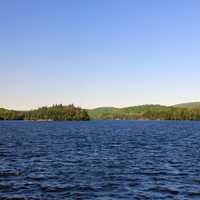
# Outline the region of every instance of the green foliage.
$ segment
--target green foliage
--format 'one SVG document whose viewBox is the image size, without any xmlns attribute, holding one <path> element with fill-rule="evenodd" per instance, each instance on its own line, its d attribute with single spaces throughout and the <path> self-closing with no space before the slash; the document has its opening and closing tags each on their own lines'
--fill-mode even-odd
<svg viewBox="0 0 200 200">
<path fill-rule="evenodd" d="M 0 108 L 0 120 L 41 120 L 54 121 L 77 120 L 102 119 L 113 119 L 132 120 L 130 119 L 139 120 L 200 120 L 200 106 L 192 106 L 184 107 L 153 105 L 145 105 L 130 107 L 123 108 L 105 107 L 87 110 L 82 109 L 73 105 L 64 106 L 62 105 L 54 105 L 50 107 L 42 107 L 38 109 L 29 111 L 21 111 L 9 110 Z"/>
<path fill-rule="evenodd" d="M 27 111 L 17 111 L 2 109 L 0 109 L 0 120 L 36 120 L 63 121 L 68 120 L 72 121 L 73 120 L 89 120 L 89 116 L 86 110 L 80 108 L 73 105 L 64 106 L 60 104 L 61 105 L 54 105 L 50 107 L 43 107 L 35 110 Z"/>
<path fill-rule="evenodd" d="M 20 120 L 24 119 L 24 113 L 25 115 L 24 111 L 19 111 L 9 110 L 1 108 L 0 109 L 0 120 Z"/>
<path fill-rule="evenodd" d="M 114 113 L 116 113 L 118 110 L 118 108 L 110 107 L 100 107 L 95 109 L 89 110 L 88 111 L 89 116 L 93 119 L 111 119 Z"/>
<path fill-rule="evenodd" d="M 124 119 L 124 120 L 128 119 L 132 119 L 137 120 L 137 119 L 148 120 L 200 120 L 200 107 L 198 108 L 186 108 L 172 107 L 157 105 L 143 105 L 139 106 L 130 107 L 122 108 L 97 108 L 92 110 L 88 110 L 91 119 Z"/>
<path fill-rule="evenodd" d="M 174 105 L 174 107 L 183 108 L 194 108 L 192 109 L 196 108 L 200 108 L 200 102 L 193 102 L 189 103 L 186 103 Z"/>
</svg>

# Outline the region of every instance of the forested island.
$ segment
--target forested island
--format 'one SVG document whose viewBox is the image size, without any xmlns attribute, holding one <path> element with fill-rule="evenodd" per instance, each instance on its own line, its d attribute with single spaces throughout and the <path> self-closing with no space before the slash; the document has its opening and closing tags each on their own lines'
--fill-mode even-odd
<svg viewBox="0 0 200 200">
<path fill-rule="evenodd" d="M 73 105 L 64 106 L 61 104 L 59 105 L 54 105 L 50 107 L 42 107 L 38 109 L 34 110 L 26 111 L 19 111 L 11 110 L 0 108 L 0 120 L 24 120 L 43 121 L 41 120 L 50 121 L 73 121 L 71 120 L 79 121 L 83 121 L 88 120 L 90 119 L 88 114 L 86 110 L 78 107 L 76 107 Z"/>
<path fill-rule="evenodd" d="M 44 121 L 42 120 L 49 121 L 72 121 L 77 120 L 75 121 L 97 120 L 200 120 L 200 103 L 193 104 L 189 103 L 190 104 L 181 104 L 173 106 L 151 105 L 145 105 L 129 107 L 122 108 L 108 107 L 103 107 L 92 109 L 83 109 L 79 107 L 75 107 L 73 104 L 65 106 L 61 104 L 59 105 L 55 105 L 48 107 L 42 107 L 34 110 L 24 111 L 19 111 L 11 110 L 0 108 L 0 120 L 25 120 Z"/>
</svg>

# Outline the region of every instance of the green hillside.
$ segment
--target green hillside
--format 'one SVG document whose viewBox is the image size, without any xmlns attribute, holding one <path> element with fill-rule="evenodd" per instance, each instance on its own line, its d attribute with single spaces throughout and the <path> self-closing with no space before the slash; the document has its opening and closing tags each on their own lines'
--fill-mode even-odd
<svg viewBox="0 0 200 200">
<path fill-rule="evenodd" d="M 154 115 L 161 112 L 169 110 L 170 109 L 166 106 L 156 105 L 139 105 L 141 106 L 126 107 L 122 108 L 108 107 L 101 107 L 93 109 L 88 110 L 88 113 L 91 119 L 145 119 L 149 118 L 149 117 L 151 114 L 153 119 L 153 115 Z"/>
<path fill-rule="evenodd" d="M 178 104 L 174 105 L 174 107 L 183 108 L 196 108 L 200 107 L 200 102 L 192 102 L 188 103 Z"/>
<path fill-rule="evenodd" d="M 90 109 L 87 110 L 89 115 L 91 119 L 107 119 L 112 118 L 113 114 L 118 112 L 119 109 L 118 108 L 110 107 L 98 107 L 100 108 Z"/>
<path fill-rule="evenodd" d="M 21 111 L 9 110 L 0 108 L 0 120 L 51 120 L 55 121 L 72 120 L 85 120 L 94 119 L 94 120 L 98 119 L 109 120 L 107 119 L 115 120 L 119 119 L 124 120 L 200 120 L 200 102 L 195 102 L 197 103 L 193 103 L 179 104 L 174 106 L 152 105 L 144 105 L 128 107 L 121 108 L 109 107 L 101 107 L 93 109 L 87 109 L 89 110 L 82 109 L 73 105 L 64 106 L 62 105 L 54 105 L 50 107 L 42 107 L 34 110 L 26 111 Z"/>
<path fill-rule="evenodd" d="M 102 107 L 88 110 L 88 113 L 91 119 L 122 119 L 127 120 L 131 119 L 138 120 L 136 119 L 151 120 L 200 120 L 200 108 L 188 108 L 171 106 L 153 105 L 140 105 L 142 106 L 137 106 L 121 108 L 107 107 Z"/>
</svg>

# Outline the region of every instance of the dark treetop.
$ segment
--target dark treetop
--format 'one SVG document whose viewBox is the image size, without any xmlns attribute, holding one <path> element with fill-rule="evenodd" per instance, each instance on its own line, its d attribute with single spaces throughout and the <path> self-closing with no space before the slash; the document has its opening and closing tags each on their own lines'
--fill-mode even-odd
<svg viewBox="0 0 200 200">
<path fill-rule="evenodd" d="M 0 108 L 0 120 L 49 120 L 53 121 L 78 120 L 101 119 L 114 119 L 131 120 L 129 119 L 136 120 L 200 120 L 200 108 L 199 104 L 194 104 L 197 106 L 186 106 L 189 104 L 183 104 L 183 106 L 178 105 L 172 106 L 150 105 L 145 105 L 129 107 L 121 108 L 107 107 L 103 107 L 92 109 L 85 110 L 80 108 L 73 105 L 64 106 L 62 104 L 58 105 L 54 105 L 50 107 L 42 107 L 38 109 L 27 111 L 21 111 L 9 110 Z"/>
<path fill-rule="evenodd" d="M 1 108 L 0 111 L 0 120 L 42 120 L 57 121 L 61 121 L 70 120 L 68 121 L 77 120 L 89 120 L 89 116 L 86 110 L 80 108 L 73 105 L 64 106 L 60 104 L 61 105 L 54 105 L 50 107 L 42 107 L 38 109 L 29 111 L 21 111 L 9 110 Z"/>
</svg>

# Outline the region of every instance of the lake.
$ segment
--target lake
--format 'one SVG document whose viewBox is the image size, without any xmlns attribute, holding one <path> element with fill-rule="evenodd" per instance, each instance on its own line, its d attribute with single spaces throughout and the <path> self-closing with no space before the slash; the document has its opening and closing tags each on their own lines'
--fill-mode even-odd
<svg viewBox="0 0 200 200">
<path fill-rule="evenodd" d="M 174 199 L 179 200 L 200 199 L 200 122 L 162 121 L 99 121 L 77 122 L 37 122 L 15 121 L 0 121 L 0 199 L 13 200 L 21 200 L 25 199 L 30 200 L 40 199 L 49 200 L 54 199 L 93 200 L 130 199 L 143 200 L 147 199 L 152 200 L 169 200 Z"/>
</svg>

